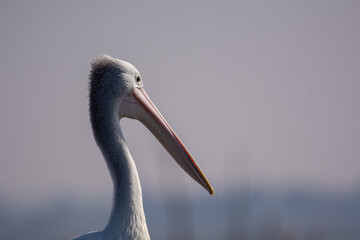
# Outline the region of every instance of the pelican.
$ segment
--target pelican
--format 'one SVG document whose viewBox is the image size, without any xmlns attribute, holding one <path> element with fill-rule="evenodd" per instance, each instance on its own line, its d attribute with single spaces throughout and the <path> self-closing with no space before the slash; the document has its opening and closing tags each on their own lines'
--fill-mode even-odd
<svg viewBox="0 0 360 240">
<path fill-rule="evenodd" d="M 143 205 L 142 192 L 137 170 L 120 127 L 119 120 L 125 117 L 138 120 L 146 126 L 181 167 L 189 175 L 212 195 L 214 191 L 209 182 L 198 166 L 189 152 L 149 98 L 143 87 L 143 82 L 140 73 L 132 64 L 104 55 L 94 59 L 91 66 L 89 89 L 89 100 L 90 120 L 95 140 L 103 155 L 112 178 L 114 190 L 113 205 L 109 220 L 103 231 L 96 231 L 74 238 L 74 240 L 105 240 L 150 239 L 146 223 Z"/>
</svg>

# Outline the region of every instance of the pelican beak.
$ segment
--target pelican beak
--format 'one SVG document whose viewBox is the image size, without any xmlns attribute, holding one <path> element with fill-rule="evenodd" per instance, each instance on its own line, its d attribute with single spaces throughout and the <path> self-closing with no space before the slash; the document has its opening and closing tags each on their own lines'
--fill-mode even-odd
<svg viewBox="0 0 360 240">
<path fill-rule="evenodd" d="M 143 123 L 153 134 L 174 159 L 191 177 L 208 191 L 212 195 L 214 194 L 214 190 L 205 176 L 202 172 L 190 153 L 157 109 L 143 88 L 135 88 L 132 93 L 124 97 L 121 102 L 119 110 L 119 115 L 137 119 Z"/>
</svg>

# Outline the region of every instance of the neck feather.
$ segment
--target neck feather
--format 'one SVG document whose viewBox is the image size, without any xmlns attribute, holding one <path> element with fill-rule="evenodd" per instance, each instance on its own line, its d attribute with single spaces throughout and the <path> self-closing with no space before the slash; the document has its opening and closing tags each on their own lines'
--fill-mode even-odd
<svg viewBox="0 0 360 240">
<path fill-rule="evenodd" d="M 105 159 L 113 181 L 114 189 L 114 197 L 111 215 L 108 223 L 104 231 L 104 235 L 112 239 L 150 239 L 147 228 L 143 207 L 141 186 L 135 164 L 131 156 L 119 124 L 119 119 L 117 112 L 119 102 L 106 100 L 102 101 L 90 99 L 90 108 L 91 122 L 95 139 Z"/>
</svg>

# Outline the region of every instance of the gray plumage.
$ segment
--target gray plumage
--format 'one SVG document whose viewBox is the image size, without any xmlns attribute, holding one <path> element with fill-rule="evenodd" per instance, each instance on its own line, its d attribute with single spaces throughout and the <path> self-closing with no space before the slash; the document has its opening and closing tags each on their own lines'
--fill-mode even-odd
<svg viewBox="0 0 360 240">
<path fill-rule="evenodd" d="M 150 239 L 146 223 L 143 207 L 141 187 L 135 164 L 130 154 L 121 130 L 119 123 L 121 116 L 118 115 L 118 110 L 121 98 L 132 90 L 134 83 L 130 82 L 135 78 L 135 74 L 139 74 L 138 70 L 129 63 L 115 59 L 107 55 L 104 55 L 95 59 L 92 63 L 89 86 L 89 105 L 90 119 L 94 137 L 105 159 L 114 184 L 114 195 L 112 211 L 108 224 L 103 231 L 88 233 L 73 240 L 100 240 L 146 239 Z"/>
<path fill-rule="evenodd" d="M 92 62 L 90 75 L 89 92 L 89 105 L 90 119 L 94 137 L 104 157 L 113 181 L 114 191 L 114 197 L 112 211 L 108 222 L 104 230 L 90 233 L 80 236 L 75 240 L 123 240 L 127 239 L 150 240 L 143 208 L 142 193 L 139 178 L 135 164 L 131 156 L 119 124 L 120 118 L 127 117 L 139 120 L 149 129 L 175 160 L 189 175 L 212 195 L 214 191 L 210 184 L 186 148 L 152 102 L 143 88 L 142 79 L 137 69 L 131 64 L 111 57 L 105 54 Z"/>
</svg>

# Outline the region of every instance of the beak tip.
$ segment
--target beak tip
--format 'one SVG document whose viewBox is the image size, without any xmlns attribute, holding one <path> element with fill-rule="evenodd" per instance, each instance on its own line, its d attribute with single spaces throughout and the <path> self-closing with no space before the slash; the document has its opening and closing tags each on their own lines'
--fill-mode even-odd
<svg viewBox="0 0 360 240">
<path fill-rule="evenodd" d="M 214 194 L 214 189 L 212 187 L 209 191 L 210 195 L 213 196 Z"/>
</svg>

